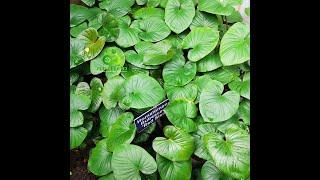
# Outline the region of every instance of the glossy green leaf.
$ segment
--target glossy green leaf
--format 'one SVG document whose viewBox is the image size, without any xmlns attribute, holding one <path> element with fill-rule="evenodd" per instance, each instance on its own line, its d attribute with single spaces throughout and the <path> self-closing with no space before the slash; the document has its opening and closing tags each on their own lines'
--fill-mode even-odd
<svg viewBox="0 0 320 180">
<path fill-rule="evenodd" d="M 106 13 L 101 13 L 97 18 L 98 22 L 101 24 L 101 28 L 98 30 L 99 34 L 105 37 L 106 37 L 106 41 L 109 42 L 115 41 L 118 37 L 119 35 L 119 25 L 117 20 L 113 15 Z"/>
<path fill-rule="evenodd" d="M 199 124 L 197 131 L 193 134 L 193 136 L 195 140 L 195 150 L 194 154 L 200 158 L 208 160 L 212 159 L 211 158 L 211 157 L 207 150 L 203 141 L 203 137 L 207 134 L 211 132 L 217 132 L 217 130 L 214 124 L 210 123 Z"/>
<path fill-rule="evenodd" d="M 74 4 L 70 4 L 70 27 L 72 27 L 76 26 L 85 21 L 88 17 L 88 8 L 78 5 Z"/>
<path fill-rule="evenodd" d="M 84 118 L 82 112 L 79 111 L 74 109 L 72 109 L 74 110 L 70 109 L 70 127 L 74 127 L 81 126 L 83 124 Z"/>
<path fill-rule="evenodd" d="M 189 60 L 194 62 L 198 61 L 208 55 L 216 46 L 219 40 L 219 33 L 220 32 L 215 29 L 207 27 L 196 27 L 198 28 L 193 28 L 189 34 L 183 39 L 182 46 L 183 49 L 191 49 L 188 53 L 188 58 Z"/>
<path fill-rule="evenodd" d="M 240 76 L 240 69 L 237 67 L 232 66 L 228 66 L 226 67 L 222 67 L 215 70 L 206 74 L 212 78 L 210 79 L 216 80 L 224 84 L 224 85 L 229 83 L 234 80 L 239 76 Z"/>
<path fill-rule="evenodd" d="M 129 64 L 128 64 L 125 66 L 124 67 L 121 73 L 121 75 L 126 79 L 127 79 L 132 76 L 138 74 L 142 73 L 141 74 L 149 75 L 149 71 L 145 69 L 140 68 Z"/>
<path fill-rule="evenodd" d="M 225 133 L 227 129 L 229 129 L 231 127 L 235 127 L 240 128 L 240 125 L 239 118 L 238 114 L 235 114 L 235 115 L 228 119 L 228 120 L 220 122 L 214 123 L 214 124 L 220 132 Z"/>
<path fill-rule="evenodd" d="M 208 180 L 232 180 L 232 178 L 231 177 L 226 175 L 218 169 L 215 165 L 213 161 L 206 161 L 203 165 L 201 171 L 201 175 L 203 179 Z"/>
<path fill-rule="evenodd" d="M 177 86 L 173 86 L 165 84 L 164 87 L 167 94 L 168 99 L 171 101 L 173 101 L 179 99 L 184 99 L 189 101 L 193 101 L 195 100 L 197 96 L 198 90 L 197 86 L 194 84 L 188 83 L 190 84 L 188 84 L 184 86 L 179 87 Z"/>
<path fill-rule="evenodd" d="M 125 79 L 120 76 L 116 76 L 116 77 L 111 78 L 104 84 L 104 88 L 102 94 L 103 102 L 104 106 L 108 109 L 116 107 L 116 106 L 120 100 L 124 97 L 124 91 L 123 86 L 124 80 Z"/>
<path fill-rule="evenodd" d="M 100 3 L 99 2 L 99 7 L 102 9 L 106 10 L 109 13 L 117 17 L 121 17 L 125 15 L 131 10 L 131 6 L 135 3 L 135 0 L 105 0 Z"/>
<path fill-rule="evenodd" d="M 70 97 L 70 109 L 73 110 L 84 110 L 88 109 L 91 103 L 92 91 L 91 93 L 90 86 L 85 82 L 80 82 L 76 87 L 74 92 L 71 92 Z"/>
<path fill-rule="evenodd" d="M 238 22 L 231 26 L 228 30 L 224 35 L 221 41 L 220 49 L 219 54 L 220 52 L 221 61 L 223 65 L 228 66 L 238 64 L 240 64 L 249 60 L 250 58 L 250 34 L 248 26 L 244 23 Z"/>
<path fill-rule="evenodd" d="M 86 137 L 88 132 L 87 129 L 86 129 L 82 127 L 77 127 L 75 128 L 70 128 L 70 149 L 73 149 L 79 147 L 82 143 Z"/>
<path fill-rule="evenodd" d="M 166 3 L 165 12 L 165 21 L 169 28 L 174 32 L 178 34 L 182 32 L 187 29 L 192 22 L 193 19 L 195 15 L 195 9 L 194 4 L 192 0 L 170 0 Z"/>
<path fill-rule="evenodd" d="M 234 10 L 230 15 L 226 17 L 227 22 L 230 23 L 242 22 L 243 20 L 243 19 L 240 13 L 239 12 L 239 11 Z"/>
<path fill-rule="evenodd" d="M 168 106 L 164 109 L 164 111 L 168 119 L 174 126 L 182 129 L 187 132 L 191 132 L 196 131 L 196 125 L 191 118 L 195 118 L 197 115 L 198 110 L 195 104 L 192 102 L 185 100 L 182 99 L 180 100 L 171 101 Z"/>
<path fill-rule="evenodd" d="M 237 78 L 228 84 L 228 87 L 232 90 L 238 92 L 241 96 L 246 98 L 250 100 L 250 72 L 247 72 L 242 79 L 238 78 Z"/>
<path fill-rule="evenodd" d="M 146 18 L 148 19 L 139 20 L 139 27 L 141 31 L 139 34 L 139 36 L 142 40 L 150 42 L 157 42 L 162 40 L 168 36 L 171 32 L 170 28 L 167 26 L 163 19 L 157 18 Z"/>
<path fill-rule="evenodd" d="M 126 179 L 139 180 L 141 179 L 140 175 L 140 171 L 143 174 L 151 174 L 157 171 L 157 165 L 155 161 L 151 155 L 141 147 L 134 145 L 124 144 L 116 147 L 113 154 L 112 161 L 112 167 L 114 171 L 114 175 L 116 179 Z"/>
<path fill-rule="evenodd" d="M 107 78 L 109 78 L 109 79 L 118 75 L 119 75 L 125 62 L 125 56 L 122 50 L 116 47 L 108 47 L 104 53 L 103 60 L 104 64 L 108 65 L 107 66 L 106 73 Z"/>
<path fill-rule="evenodd" d="M 131 27 L 127 24 L 125 22 L 121 22 L 120 20 L 119 24 L 119 28 L 120 30 L 118 38 L 116 41 L 116 42 L 120 47 L 127 48 L 133 46 L 139 42 L 140 41 L 138 33 L 139 33 L 139 29 L 135 28 L 136 27 Z"/>
<path fill-rule="evenodd" d="M 197 72 L 205 72 L 212 71 L 222 66 L 222 64 L 220 60 L 220 57 L 218 53 L 211 53 L 199 61 L 197 61 Z"/>
<path fill-rule="evenodd" d="M 155 106 L 163 100 L 164 100 L 165 94 L 164 90 L 162 88 L 158 82 L 153 78 L 149 76 L 142 74 L 139 74 L 132 76 L 125 81 L 123 86 L 124 86 L 126 94 L 126 96 L 124 99 L 128 104 L 128 106 L 132 108 L 141 109 Z"/>
<path fill-rule="evenodd" d="M 74 38 L 70 38 L 70 68 L 73 68 L 81 64 L 85 61 L 82 55 L 82 53 L 85 47 L 85 43 L 82 41 L 78 39 Z"/>
<path fill-rule="evenodd" d="M 104 62 L 104 57 L 107 50 L 107 48 L 104 48 L 99 55 L 90 61 L 90 70 L 91 74 L 96 75 L 100 74 L 107 71 L 108 67 L 109 66 L 105 63 Z"/>
<path fill-rule="evenodd" d="M 88 6 L 91 7 L 95 4 L 95 0 L 80 0 Z"/>
<path fill-rule="evenodd" d="M 142 5 L 146 4 L 148 0 L 136 0 L 136 2 L 138 5 Z"/>
<path fill-rule="evenodd" d="M 207 13 L 199 11 L 196 11 L 195 17 L 194 18 L 190 26 L 190 29 L 192 29 L 196 27 L 207 27 L 212 28 L 218 30 L 218 20 L 216 16 L 212 14 Z"/>
<path fill-rule="evenodd" d="M 90 85 L 92 93 L 92 101 L 90 106 L 88 110 L 88 111 L 93 113 L 97 111 L 98 110 L 100 106 L 102 101 L 102 97 L 101 95 L 103 88 L 103 84 L 99 78 L 95 77 L 91 80 Z"/>
<path fill-rule="evenodd" d="M 143 52 L 138 52 L 144 55 L 143 64 L 148 65 L 159 65 L 171 60 L 174 55 L 175 51 L 173 50 L 172 45 L 169 40 L 164 40 L 154 44 L 140 43 L 142 44 L 138 46 L 145 46 L 141 48 L 143 48 Z"/>
<path fill-rule="evenodd" d="M 102 50 L 104 46 L 106 39 L 104 36 L 99 36 L 97 30 L 93 28 L 89 28 L 81 32 L 77 38 L 84 41 L 85 45 L 85 48 L 82 53 L 83 53 L 82 55 L 85 61 L 90 60 L 96 57 Z"/>
<path fill-rule="evenodd" d="M 133 50 L 129 50 L 125 52 L 126 61 L 135 66 L 140 68 L 147 69 L 157 69 L 160 67 L 158 66 L 147 65 L 143 64 L 143 60 L 144 56 L 143 54 L 138 54 Z"/>
<path fill-rule="evenodd" d="M 157 164 L 159 173 L 162 180 L 178 180 L 176 179 L 183 180 L 189 180 L 191 177 L 192 168 L 192 164 L 191 159 L 190 159 L 186 161 L 172 161 L 165 158 L 158 154 L 157 153 L 156 160 Z"/>
<path fill-rule="evenodd" d="M 147 0 L 147 6 L 150 7 L 156 7 L 160 4 L 160 0 Z"/>
<path fill-rule="evenodd" d="M 237 112 L 239 105 L 240 100 L 240 96 L 237 92 L 233 91 L 229 91 L 222 94 L 223 92 L 223 84 L 218 81 L 212 80 L 205 87 L 202 91 L 200 96 L 199 107 L 200 112 L 202 116 L 206 122 L 217 122 L 224 121 L 230 118 Z"/>
<path fill-rule="evenodd" d="M 200 95 L 203 89 L 204 89 L 207 84 L 207 83 L 211 81 L 211 79 L 209 75 L 205 75 L 201 76 L 195 77 L 194 81 L 191 82 L 196 85 L 198 90 L 197 97 L 195 101 L 197 103 L 198 103 L 200 99 Z"/>
<path fill-rule="evenodd" d="M 70 31 L 71 36 L 76 37 L 83 31 L 87 29 L 88 27 L 88 26 L 87 22 L 85 22 L 81 23 L 81 24 L 71 28 Z"/>
<path fill-rule="evenodd" d="M 224 136 L 216 133 L 210 133 L 204 136 L 204 141 L 209 152 L 215 164 L 221 171 L 230 176 L 237 179 L 244 179 L 248 177 L 250 173 L 250 140 L 249 136 L 247 132 L 238 128 L 228 128 Z"/>
<path fill-rule="evenodd" d="M 241 0 L 240 1 L 238 0 L 198 0 L 198 9 L 201 11 L 203 11 L 214 14 L 223 15 L 227 16 L 231 14 L 234 10 L 233 4 L 234 5 L 236 5 L 241 4 Z"/>
<path fill-rule="evenodd" d="M 241 118 L 246 125 L 250 125 L 250 101 L 246 100 L 242 100 L 240 103 L 238 111 L 238 116 L 239 114 L 240 120 Z"/>
<path fill-rule="evenodd" d="M 111 127 L 118 118 L 124 111 L 120 108 L 118 106 L 113 108 L 107 109 L 103 106 L 102 106 L 99 111 L 100 123 L 99 131 L 103 137 L 108 137 L 109 133 Z"/>
<path fill-rule="evenodd" d="M 194 150 L 194 140 L 192 136 L 182 130 L 179 129 L 173 126 L 167 126 L 163 129 L 165 137 L 158 137 L 153 140 L 153 142 L 152 146 L 154 150 L 155 151 L 162 156 L 172 161 L 184 161 L 189 160 Z"/>
<path fill-rule="evenodd" d="M 196 63 L 195 63 L 188 61 L 187 63 L 184 57 L 185 56 L 175 56 L 170 62 L 166 63 L 163 69 L 163 78 L 166 84 L 174 86 L 183 86 L 187 84 L 195 77 L 196 73 Z"/>
<path fill-rule="evenodd" d="M 164 10 L 160 8 L 146 7 L 139 9 L 133 13 L 133 17 L 136 19 L 140 19 L 157 18 L 164 19 Z"/>
<path fill-rule="evenodd" d="M 106 141 L 108 139 L 103 139 L 97 143 L 96 147 L 93 148 L 89 156 L 88 165 L 88 170 L 97 176 L 101 176 L 106 175 L 111 172 L 112 172 L 111 162 L 112 156 L 112 154 L 109 150 L 108 152 Z"/>
</svg>

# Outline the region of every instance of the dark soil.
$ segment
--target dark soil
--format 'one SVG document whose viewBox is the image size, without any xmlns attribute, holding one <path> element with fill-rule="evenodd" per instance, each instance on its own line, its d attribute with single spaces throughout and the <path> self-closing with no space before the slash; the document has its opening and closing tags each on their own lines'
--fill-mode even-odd
<svg viewBox="0 0 320 180">
<path fill-rule="evenodd" d="M 84 148 L 82 149 L 78 148 L 70 151 L 70 170 L 72 174 L 70 177 L 70 180 L 97 180 L 98 178 L 94 175 L 88 171 L 87 167 L 87 163 L 90 149 L 94 146 L 93 144 L 89 144 Z"/>
</svg>

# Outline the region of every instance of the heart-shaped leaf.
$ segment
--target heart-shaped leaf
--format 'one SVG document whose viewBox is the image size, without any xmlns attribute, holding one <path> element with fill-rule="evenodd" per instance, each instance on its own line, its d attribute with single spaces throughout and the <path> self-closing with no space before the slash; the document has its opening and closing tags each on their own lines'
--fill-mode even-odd
<svg viewBox="0 0 320 180">
<path fill-rule="evenodd" d="M 174 126 L 182 129 L 186 131 L 187 132 L 191 132 L 196 131 L 196 125 L 193 121 L 192 118 L 196 118 L 198 110 L 195 104 L 192 102 L 186 100 L 180 99 L 182 100 L 176 100 L 172 102 L 170 102 L 168 106 L 164 109 L 164 111 L 169 120 Z"/>
<path fill-rule="evenodd" d="M 169 40 L 164 40 L 154 44 L 150 43 L 141 43 L 138 47 L 144 49 L 139 49 L 140 52 L 136 49 L 139 54 L 143 54 L 144 55 L 143 64 L 148 65 L 159 65 L 164 63 L 170 60 L 173 56 L 175 52 L 174 51 L 172 47 L 172 45 Z"/>
<path fill-rule="evenodd" d="M 133 17 L 136 19 L 140 19 L 157 18 L 164 19 L 164 10 L 160 8 L 146 7 L 139 9 L 133 13 Z"/>
<path fill-rule="evenodd" d="M 152 146 L 155 151 L 162 156 L 172 161 L 184 161 L 189 160 L 194 150 L 194 140 L 192 136 L 182 130 L 179 129 L 173 126 L 165 126 L 163 130 L 166 138 L 162 137 L 158 137 L 153 140 L 153 142 Z"/>
<path fill-rule="evenodd" d="M 194 84 L 189 83 L 189 84 L 180 87 L 168 85 L 166 83 L 164 86 L 168 98 L 171 102 L 178 99 L 184 99 L 189 101 L 193 101 L 195 100 L 197 96 L 198 90 L 197 86 Z"/>
<path fill-rule="evenodd" d="M 111 127 L 118 118 L 124 111 L 120 108 L 117 106 L 113 108 L 107 109 L 103 106 L 102 106 L 99 111 L 100 123 L 100 128 L 99 130 L 102 136 L 104 137 L 108 137 L 109 133 Z"/>
<path fill-rule="evenodd" d="M 93 28 L 89 28 L 81 32 L 77 38 L 85 42 L 85 49 L 83 50 L 82 55 L 85 61 L 86 61 L 90 60 L 94 58 L 100 53 L 104 46 L 106 39 L 103 35 L 99 37 L 97 30 Z"/>
<path fill-rule="evenodd" d="M 222 64 L 220 60 L 219 54 L 217 53 L 211 53 L 199 61 L 197 61 L 197 72 L 205 72 L 212 71 L 222 66 Z"/>
<path fill-rule="evenodd" d="M 106 10 L 109 13 L 117 17 L 121 17 L 125 15 L 131 10 L 131 6 L 135 3 L 135 0 L 105 0 L 100 3 L 99 2 L 99 7 L 102 9 Z"/>
<path fill-rule="evenodd" d="M 168 36 L 171 32 L 170 28 L 166 25 L 163 19 L 157 18 L 149 18 L 141 20 L 138 21 L 139 25 L 139 29 L 142 31 L 139 33 L 139 37 L 143 40 L 149 42 L 157 42 L 162 40 Z"/>
<path fill-rule="evenodd" d="M 244 99 L 244 100 L 241 101 L 239 107 L 238 112 L 239 118 L 243 120 L 243 121 L 246 125 L 250 125 L 250 101 Z"/>
<path fill-rule="evenodd" d="M 198 9 L 201 11 L 203 11 L 214 14 L 223 15 L 227 16 L 231 14 L 234 10 L 233 5 L 237 5 L 242 3 L 240 2 L 235 2 L 239 0 L 198 0 Z"/>
<path fill-rule="evenodd" d="M 186 161 L 172 161 L 165 158 L 158 154 L 157 153 L 156 160 L 158 166 L 158 170 L 160 174 L 161 179 L 164 180 L 178 180 L 176 179 L 183 180 L 189 180 L 191 177 L 192 168 L 192 164 L 191 159 L 190 159 Z"/>
<path fill-rule="evenodd" d="M 232 178 L 231 177 L 226 175 L 218 169 L 215 165 L 213 161 L 206 161 L 203 165 L 201 171 L 201 177 L 206 180 L 232 180 Z"/>
<path fill-rule="evenodd" d="M 248 26 L 243 23 L 240 22 L 233 24 L 224 35 L 221 41 L 219 54 L 220 52 L 221 62 L 226 66 L 234 65 L 236 64 L 240 64 L 249 60 L 250 58 L 250 34 Z"/>
<path fill-rule="evenodd" d="M 138 34 L 140 30 L 138 28 L 131 26 L 130 26 L 126 23 L 122 21 L 119 21 L 119 28 L 120 30 L 118 38 L 116 41 L 116 42 L 120 47 L 127 48 L 133 46 L 139 42 L 140 40 Z"/>
<path fill-rule="evenodd" d="M 88 8 L 78 5 L 74 4 L 70 4 L 70 27 L 74 27 L 85 21 L 88 17 Z"/>
<path fill-rule="evenodd" d="M 226 67 L 222 67 L 215 70 L 206 74 L 212 78 L 210 79 L 216 80 L 224 84 L 224 85 L 229 83 L 234 80 L 239 76 L 240 76 L 240 69 L 238 67 L 232 66 L 228 66 Z"/>
<path fill-rule="evenodd" d="M 119 35 L 119 25 L 117 20 L 113 15 L 106 13 L 101 13 L 97 18 L 98 22 L 101 24 L 101 28 L 98 30 L 99 34 L 105 37 L 106 37 L 106 41 L 109 42 L 115 41 L 117 39 Z"/>
<path fill-rule="evenodd" d="M 157 165 L 155 161 L 151 155 L 141 147 L 134 145 L 127 144 L 123 144 L 118 146 L 117 146 L 114 151 L 112 159 L 112 168 L 114 172 L 114 175 L 116 179 L 134 179 L 139 180 L 141 179 L 140 174 L 140 172 L 144 174 L 151 174 L 157 171 Z"/>
<path fill-rule="evenodd" d="M 102 101 L 102 97 L 101 95 L 103 88 L 103 84 L 99 78 L 95 77 L 91 80 L 90 85 L 92 93 L 92 101 L 90 106 L 88 110 L 88 111 L 93 113 L 97 111 L 98 110 L 100 106 Z"/>
<path fill-rule="evenodd" d="M 70 128 L 70 149 L 72 149 L 76 148 L 81 145 L 85 138 L 86 138 L 88 131 L 86 128 L 82 127 L 76 127 L 74 128 Z"/>
<path fill-rule="evenodd" d="M 237 112 L 239 105 L 240 100 L 240 96 L 237 92 L 233 91 L 229 91 L 221 95 L 223 91 L 223 84 L 218 81 L 212 80 L 206 86 L 202 91 L 200 97 L 199 106 L 200 112 L 202 116 L 206 122 L 217 122 L 224 121 L 230 118 Z"/>
<path fill-rule="evenodd" d="M 178 34 L 182 32 L 189 27 L 195 15 L 195 9 L 194 4 L 192 0 L 170 0 L 166 3 L 165 12 L 165 21 L 166 23 L 172 31 Z"/>
<path fill-rule="evenodd" d="M 222 135 L 215 133 L 210 133 L 204 136 L 204 141 L 208 151 L 210 154 L 215 164 L 221 171 L 230 176 L 237 179 L 244 179 L 248 177 L 250 173 L 250 138 L 247 132 L 241 129 L 237 128 L 230 128 L 226 130 L 224 137 Z"/>
<path fill-rule="evenodd" d="M 195 17 L 194 18 L 190 26 L 190 29 L 192 29 L 196 27 L 207 27 L 211 28 L 219 30 L 218 29 L 218 20 L 216 16 L 212 14 L 204 13 L 206 12 L 196 11 Z"/>
<path fill-rule="evenodd" d="M 250 100 L 250 72 L 246 72 L 248 73 L 245 73 L 241 81 L 240 77 L 239 79 L 238 77 L 234 80 L 228 84 L 228 87 L 232 90 L 238 92 L 241 96 L 246 98 Z"/>
<path fill-rule="evenodd" d="M 153 78 L 144 74 L 138 74 L 128 78 L 124 83 L 125 93 L 126 91 L 126 97 L 123 99 L 128 103 L 127 105 L 132 108 L 140 109 L 152 107 L 164 100 L 165 94 L 164 90 L 162 88 L 158 82 Z"/>
<path fill-rule="evenodd" d="M 183 49 L 188 49 L 192 48 L 188 53 L 188 58 L 189 60 L 194 62 L 198 61 L 208 55 L 216 46 L 219 40 L 219 31 L 215 29 L 207 27 L 196 27 L 198 28 L 193 28 L 189 34 L 183 39 L 182 46 Z"/>
<path fill-rule="evenodd" d="M 158 69 L 159 67 L 160 66 L 144 65 L 143 62 L 144 55 L 142 54 L 138 54 L 133 50 L 129 50 L 125 52 L 126 61 L 135 66 L 140 68 L 147 69 Z"/>
<path fill-rule="evenodd" d="M 112 153 L 108 151 L 106 142 L 107 140 L 108 139 L 103 139 L 97 143 L 96 147 L 92 149 L 90 155 L 89 154 L 88 166 L 88 170 L 97 176 L 101 176 L 106 175 L 112 171 L 111 165 Z"/>
<path fill-rule="evenodd" d="M 116 107 L 116 106 L 120 100 L 124 97 L 124 91 L 123 86 L 124 80 L 125 79 L 120 76 L 116 76 L 116 77 L 111 78 L 104 84 L 104 88 L 102 94 L 103 102 L 104 106 L 108 109 Z"/>
<path fill-rule="evenodd" d="M 187 63 L 183 55 L 179 56 L 175 56 L 170 62 L 166 63 L 163 69 L 163 78 L 166 84 L 174 86 L 183 86 L 187 84 L 195 77 L 196 73 L 196 63 L 195 63 L 188 61 Z"/>
<path fill-rule="evenodd" d="M 214 124 L 210 123 L 199 124 L 197 131 L 193 134 L 193 136 L 195 140 L 195 150 L 194 154 L 200 158 L 208 160 L 212 159 L 211 158 L 211 157 L 207 150 L 203 141 L 203 136 L 211 132 L 217 132 L 217 130 Z"/>
<path fill-rule="evenodd" d="M 134 117 L 132 113 L 128 112 L 121 114 L 113 124 L 110 129 L 110 130 L 107 141 L 108 150 L 112 152 L 117 145 L 123 144 L 127 144 L 131 143 L 135 136 L 136 131 L 136 127 L 133 123 L 133 121 Z"/>
</svg>

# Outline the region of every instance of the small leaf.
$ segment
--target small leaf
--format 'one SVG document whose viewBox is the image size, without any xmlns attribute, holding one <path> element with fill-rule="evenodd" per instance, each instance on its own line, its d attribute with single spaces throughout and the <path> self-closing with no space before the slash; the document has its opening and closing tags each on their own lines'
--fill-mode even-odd
<svg viewBox="0 0 320 180">
<path fill-rule="evenodd" d="M 161 179 L 164 180 L 178 180 L 176 179 L 183 180 L 189 180 L 191 177 L 192 168 L 192 164 L 191 159 L 190 159 L 186 161 L 171 161 L 162 156 L 158 154 L 157 153 L 156 160 Z"/>
</svg>

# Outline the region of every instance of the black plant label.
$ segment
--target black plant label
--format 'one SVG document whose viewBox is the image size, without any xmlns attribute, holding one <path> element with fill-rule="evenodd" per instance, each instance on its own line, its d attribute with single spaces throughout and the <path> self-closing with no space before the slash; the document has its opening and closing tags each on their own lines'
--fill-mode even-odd
<svg viewBox="0 0 320 180">
<path fill-rule="evenodd" d="M 162 101 L 162 102 L 146 112 L 142 114 L 134 120 L 134 122 L 137 128 L 137 130 L 139 133 L 143 131 L 145 129 L 151 124 L 153 123 L 162 116 L 164 115 L 164 108 L 168 105 L 169 101 L 167 98 L 166 100 Z"/>
</svg>

